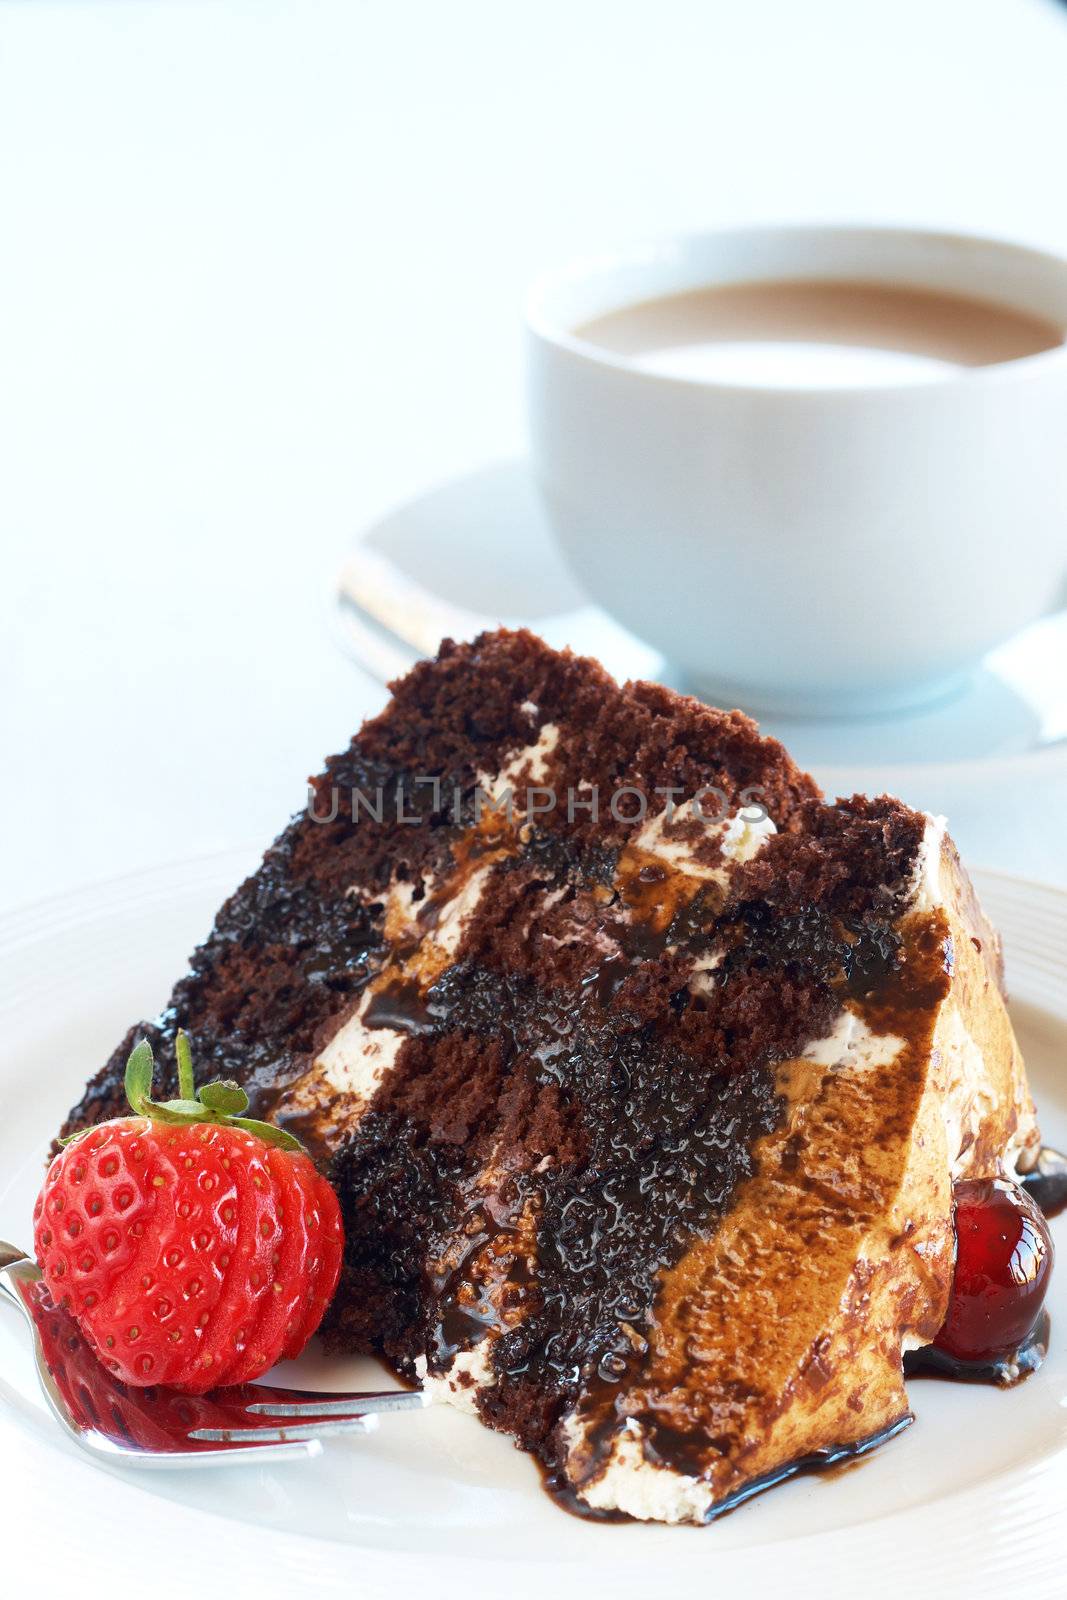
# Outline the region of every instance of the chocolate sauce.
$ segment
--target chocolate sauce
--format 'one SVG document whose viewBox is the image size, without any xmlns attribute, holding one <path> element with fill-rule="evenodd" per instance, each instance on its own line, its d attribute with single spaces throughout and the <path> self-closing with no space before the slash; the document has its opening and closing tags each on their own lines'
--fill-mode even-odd
<svg viewBox="0 0 1067 1600">
<path fill-rule="evenodd" d="M 910 1411 L 892 1424 L 856 1442 L 806 1454 L 772 1472 L 753 1479 L 712 1506 L 703 1525 L 710 1525 L 759 1494 L 799 1475 L 812 1474 L 834 1475 L 856 1464 L 867 1454 L 901 1433 L 914 1419 Z M 550 1463 L 541 1467 L 545 1489 L 560 1507 L 583 1520 L 625 1524 L 634 1522 L 627 1514 L 617 1511 L 603 1511 L 592 1507 L 580 1499 L 575 1487 Z"/>
<path fill-rule="evenodd" d="M 813 782 L 740 714 L 719 713 L 651 685 L 615 686 L 599 668 L 517 633 L 444 647 L 397 686 L 393 702 L 314 783 L 316 820 L 298 818 L 221 913 L 154 1035 L 173 1086 L 173 1032 L 179 1021 L 194 1032 L 203 1069 L 244 1082 L 257 1110 L 283 1097 L 382 968 L 384 908 L 371 897 L 390 883 L 440 884 L 458 864 L 472 823 L 472 784 L 550 721 L 561 730 L 551 761 L 551 783 L 608 793 L 632 773 L 648 791 L 691 794 L 712 783 L 735 805 L 752 784 L 780 829 L 756 859 L 735 872 L 730 905 L 711 887 L 692 900 L 641 862 L 619 908 L 619 868 L 628 830 L 585 810 L 565 825 L 559 814 L 497 867 L 456 965 L 422 997 L 402 982 L 377 987 L 365 1020 L 404 1033 L 404 1044 L 354 1131 L 328 1131 L 346 1227 L 345 1271 L 326 1334 L 338 1350 L 379 1350 L 403 1373 L 420 1351 L 470 1348 L 501 1301 L 486 1292 L 495 1272 L 528 1303 L 493 1346 L 498 1382 L 479 1396 L 483 1414 L 545 1458 L 559 1418 L 580 1393 L 607 1415 L 640 1368 L 663 1269 L 717 1229 L 753 1168 L 756 1142 L 783 1119 L 774 1067 L 830 1028 L 844 995 L 875 996 L 896 957 L 880 945 L 910 877 L 923 819 L 891 799 L 823 805 Z M 137 1025 L 71 1116 L 75 1126 L 122 1110 L 122 1069 Z M 712 981 L 691 991 L 692 958 L 722 944 L 724 958 Z M 504 1169 L 523 1175 L 523 1185 L 487 1208 L 486 1175 Z M 693 1441 L 662 1428 L 654 1445 L 664 1458 L 685 1456 Z M 379 822 L 346 814 L 354 795 L 379 792 Z M 580 934 L 559 925 L 569 902 L 588 913 Z M 424 930 L 437 914 L 431 891 L 421 913 Z M 464 1259 L 442 1271 L 464 1238 Z"/>
<path fill-rule="evenodd" d="M 1046 1217 L 1058 1216 L 1067 1206 L 1067 1157 L 1051 1148 L 1041 1147 L 1034 1168 L 1019 1179 L 1021 1186 L 1037 1204 Z"/>
<path fill-rule="evenodd" d="M 383 1140 L 397 1138 L 388 1103 L 407 1104 L 424 1081 L 436 1097 L 430 1051 L 462 1054 L 476 1079 L 485 1060 L 551 1116 L 509 1130 L 506 1116 L 487 1147 L 454 1149 L 443 1170 L 434 1142 L 419 1136 L 419 1168 L 437 1199 L 425 1210 L 424 1263 L 464 1233 L 469 1242 L 445 1274 L 419 1287 L 412 1254 L 410 1291 L 422 1304 L 410 1350 L 428 1350 L 431 1370 L 445 1371 L 456 1354 L 496 1331 L 491 1355 L 498 1383 L 478 1397 L 488 1421 L 524 1410 L 551 1423 L 581 1396 L 595 1453 L 608 1451 L 617 1431 L 616 1400 L 640 1377 L 661 1278 L 696 1239 L 715 1231 L 739 1184 L 753 1174 L 752 1147 L 779 1126 L 784 1111 L 774 1092 L 774 1066 L 830 1030 L 844 997 L 875 1006 L 900 978 L 900 941 L 887 922 L 810 907 L 783 915 L 761 902 L 725 907 L 717 884 L 679 893 L 680 877 L 644 862 L 631 873 L 619 869 L 617 897 L 604 894 L 604 862 L 586 863 L 571 843 L 564 853 L 535 836 L 501 870 L 521 885 L 523 875 L 602 900 L 596 919 L 612 943 L 567 985 L 547 991 L 525 974 L 460 961 L 423 994 L 407 979 L 378 988 L 364 1011 L 366 1025 L 404 1032 L 409 1041 L 375 1104 Z M 372 1114 L 335 1165 L 333 1176 L 345 1196 L 372 1196 L 375 1216 L 394 1276 L 408 1246 L 396 1242 L 412 1192 L 383 1190 L 378 1175 L 391 1158 L 379 1147 Z M 665 1466 L 695 1474 L 707 1456 L 707 1430 L 675 1428 L 649 1417 L 649 1452 Z M 482 1174 L 511 1139 L 550 1157 L 543 1172 L 527 1172 L 487 1213 Z M 694 960 L 713 948 L 725 952 L 709 992 L 696 998 L 687 987 Z M 520 1317 L 509 1320 L 500 1277 L 523 1299 Z M 517 1224 L 528 1205 L 536 1239 L 524 1242 Z M 464 947 L 494 951 L 473 927 Z M 545 1423 L 523 1442 L 537 1449 Z"/>
<path fill-rule="evenodd" d="M 424 998 L 415 982 L 406 980 L 387 985 L 373 994 L 366 1006 L 363 1017 L 364 1026 L 369 1029 L 384 1028 L 412 1035 L 431 1035 L 446 1018 L 446 1013 L 436 1012 L 430 996 Z"/>
<path fill-rule="evenodd" d="M 905 1353 L 904 1371 L 906 1378 L 921 1377 L 947 1378 L 954 1381 L 986 1384 L 993 1383 L 1003 1387 L 1013 1386 L 1038 1368 L 1047 1355 L 1050 1332 L 1050 1319 L 1047 1312 L 1043 1311 L 1030 1335 L 1013 1353 L 994 1362 L 966 1362 L 932 1345 Z"/>
</svg>

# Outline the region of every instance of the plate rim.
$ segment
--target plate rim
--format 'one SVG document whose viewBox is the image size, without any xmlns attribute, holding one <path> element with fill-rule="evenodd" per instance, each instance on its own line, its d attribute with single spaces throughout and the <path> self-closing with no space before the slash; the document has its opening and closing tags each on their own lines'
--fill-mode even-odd
<svg viewBox="0 0 1067 1600">
<path fill-rule="evenodd" d="M 472 1576 L 489 1585 L 496 1579 L 516 1597 L 539 1594 L 551 1583 L 561 1597 L 587 1593 L 590 1563 L 621 1599 L 646 1595 L 651 1577 L 670 1578 L 673 1564 L 661 1553 L 626 1554 L 624 1532 L 609 1556 L 591 1541 L 588 1553 L 573 1552 L 520 1571 L 511 1560 L 414 1549 L 399 1551 L 357 1546 L 325 1534 L 273 1529 L 157 1494 L 134 1474 L 100 1471 L 60 1438 L 39 1440 L 43 1486 L 56 1462 L 64 1460 L 83 1484 L 97 1534 L 103 1532 L 101 1510 L 139 1522 L 159 1520 L 194 1531 L 220 1524 L 236 1563 L 231 1573 L 222 1565 L 205 1566 L 206 1593 L 228 1594 L 256 1551 L 269 1548 L 279 1588 L 289 1590 L 299 1574 L 313 1573 L 328 1593 L 349 1588 L 355 1571 L 367 1596 L 394 1597 L 397 1580 L 433 1579 L 438 1593 L 467 1593 Z M 896 1593 L 907 1572 L 897 1559 L 909 1540 L 901 1535 L 927 1521 L 967 1528 L 990 1495 L 1046 1500 L 1042 1522 L 1055 1527 L 1067 1476 L 1067 1447 L 1052 1456 L 1008 1468 L 981 1483 L 961 1486 L 928 1505 L 875 1513 L 842 1527 L 784 1536 L 765 1547 L 714 1548 L 714 1530 L 672 1529 L 682 1557 L 673 1573 L 683 1586 L 701 1570 L 720 1581 L 749 1579 L 766 1562 L 768 1574 L 793 1572 L 793 1593 L 809 1592 L 796 1587 L 796 1572 L 810 1570 L 819 1600 L 853 1594 L 855 1562 L 876 1559 L 882 1564 L 871 1594 Z M 94 917 L 120 918 L 142 901 L 176 886 L 187 895 L 217 891 L 254 860 L 249 847 L 234 847 L 137 869 L 0 912 L 0 954 L 13 943 L 34 944 L 56 923 L 79 928 Z M 959 1571 L 958 1551 L 937 1584 L 938 1595 L 1002 1595 L 1005 1578 L 996 1563 Z M 973 869 L 976 885 L 1039 893 L 1054 906 L 1067 934 L 1067 889 L 1011 873 Z M 1044 1573 L 1019 1577 L 1017 1546 L 1011 1548 L 1013 1581 L 1026 1581 L 1029 1596 L 1061 1593 L 1057 1578 L 1042 1588 Z M 0 1439 L 10 1434 L 25 1446 L 28 1429 L 3 1408 Z M 138 1497 L 131 1507 L 113 1487 L 116 1477 Z M 18 976 L 0 965 L 0 998 Z M 827 1577 L 828 1569 L 846 1574 L 839 1591 Z M 928 1529 L 920 1542 L 933 1545 L 937 1531 Z M 1067 941 L 1061 961 L 1067 977 Z"/>
</svg>

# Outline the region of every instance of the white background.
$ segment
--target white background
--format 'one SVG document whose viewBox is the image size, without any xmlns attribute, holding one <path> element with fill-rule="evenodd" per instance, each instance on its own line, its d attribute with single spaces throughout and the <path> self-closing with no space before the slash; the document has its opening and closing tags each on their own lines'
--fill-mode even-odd
<svg viewBox="0 0 1067 1600">
<path fill-rule="evenodd" d="M 303 799 L 303 781 L 383 697 L 330 643 L 324 614 L 331 573 L 355 530 L 388 505 L 522 444 L 518 305 L 534 271 L 587 245 L 732 221 L 817 218 L 912 221 L 988 230 L 1067 249 L 1067 9 L 1045 0 L 535 0 L 381 0 L 35 4 L 0 5 L 0 907 L 162 861 L 271 837 Z M 3 1505 L 5 1527 L 44 1518 L 11 1471 Z M 52 1593 L 68 1556 L 57 1548 L 25 1593 Z"/>
<path fill-rule="evenodd" d="M 0 906 L 8 906 L 152 863 L 271 837 L 303 799 L 303 781 L 383 697 L 334 650 L 325 623 L 327 585 L 350 538 L 371 516 L 431 483 L 522 447 L 519 304 L 532 273 L 578 248 L 647 233 L 759 218 L 873 218 L 976 227 L 1067 248 L 1067 8 L 1045 0 L 736 0 L 719 3 L 459 0 L 65 4 L 0 4 Z"/>
</svg>

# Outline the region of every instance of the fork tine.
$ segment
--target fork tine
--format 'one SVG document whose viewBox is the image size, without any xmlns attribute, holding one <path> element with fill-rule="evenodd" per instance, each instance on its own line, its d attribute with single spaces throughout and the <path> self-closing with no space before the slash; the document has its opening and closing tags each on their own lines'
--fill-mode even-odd
<svg viewBox="0 0 1067 1600">
<path fill-rule="evenodd" d="M 318 1395 L 293 1392 L 286 1400 L 276 1399 L 246 1403 L 243 1408 L 248 1414 L 269 1417 L 341 1417 L 388 1413 L 423 1409 L 428 1403 L 428 1397 L 421 1391 L 395 1391 L 356 1393 L 341 1396 L 328 1394 Z"/>
<path fill-rule="evenodd" d="M 214 1440 L 215 1448 L 195 1449 L 186 1448 L 169 1451 L 141 1451 L 111 1447 L 98 1435 L 73 1435 L 80 1447 L 95 1459 L 103 1458 L 140 1469 L 164 1470 L 246 1465 L 273 1466 L 281 1462 L 311 1459 L 321 1454 L 323 1447 L 318 1439 L 278 1441 L 269 1437 L 260 1445 Z"/>
<path fill-rule="evenodd" d="M 419 1409 L 427 1402 L 422 1392 L 399 1390 L 341 1394 L 245 1384 L 201 1396 L 185 1396 L 163 1388 L 128 1389 L 100 1367 L 62 1308 L 55 1305 L 45 1290 L 40 1270 L 21 1251 L 0 1242 L 0 1302 L 10 1302 L 32 1329 L 36 1371 L 46 1398 L 58 1423 L 81 1448 L 96 1456 L 143 1468 L 206 1467 L 307 1459 L 321 1453 L 323 1438 L 346 1433 L 368 1433 L 377 1426 L 377 1412 Z"/>
<path fill-rule="evenodd" d="M 349 1416 L 325 1422 L 297 1423 L 291 1426 L 273 1425 L 265 1421 L 260 1425 L 247 1428 L 201 1428 L 189 1431 L 188 1438 L 195 1441 L 217 1442 L 225 1446 L 233 1445 L 307 1442 L 345 1433 L 370 1433 L 376 1428 L 376 1417 L 353 1417 Z"/>
</svg>

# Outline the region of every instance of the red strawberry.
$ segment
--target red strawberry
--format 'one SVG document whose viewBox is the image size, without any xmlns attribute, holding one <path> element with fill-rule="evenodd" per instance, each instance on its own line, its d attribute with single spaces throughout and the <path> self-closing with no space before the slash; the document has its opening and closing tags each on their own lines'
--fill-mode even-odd
<svg viewBox="0 0 1067 1600">
<path fill-rule="evenodd" d="M 121 1381 L 134 1386 L 166 1385 L 192 1394 L 258 1377 L 281 1358 L 298 1355 L 319 1325 L 338 1282 L 344 1237 L 337 1197 L 291 1134 L 243 1116 L 249 1099 L 236 1084 L 216 1081 L 203 1086 L 196 1097 L 188 1040 L 178 1033 L 179 1099 L 157 1104 L 150 1099 L 154 1057 L 146 1040 L 136 1046 L 127 1065 L 126 1092 L 135 1116 L 104 1123 L 74 1137 L 51 1163 L 34 1212 L 36 1255 L 54 1300 L 72 1313 L 91 1348 Z"/>
</svg>

